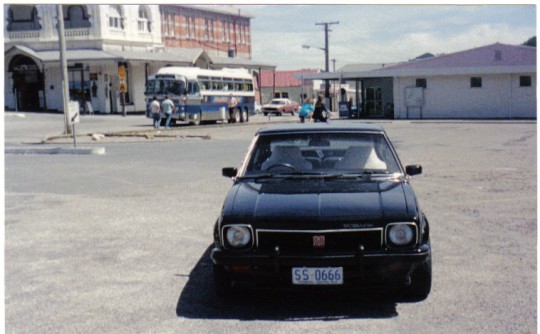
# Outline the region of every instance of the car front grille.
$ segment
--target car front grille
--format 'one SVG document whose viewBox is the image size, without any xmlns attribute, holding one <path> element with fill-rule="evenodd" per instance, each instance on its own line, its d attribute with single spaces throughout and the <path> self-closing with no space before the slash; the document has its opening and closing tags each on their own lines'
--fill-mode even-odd
<svg viewBox="0 0 540 334">
<path fill-rule="evenodd" d="M 365 251 L 373 251 L 380 250 L 382 246 L 383 228 L 373 228 L 371 229 L 355 229 L 333 230 L 275 230 L 257 229 L 257 249 L 260 251 L 273 251 L 277 245 L 281 253 L 286 254 L 308 253 L 331 252 L 357 252 L 359 245 L 363 245 Z"/>
</svg>

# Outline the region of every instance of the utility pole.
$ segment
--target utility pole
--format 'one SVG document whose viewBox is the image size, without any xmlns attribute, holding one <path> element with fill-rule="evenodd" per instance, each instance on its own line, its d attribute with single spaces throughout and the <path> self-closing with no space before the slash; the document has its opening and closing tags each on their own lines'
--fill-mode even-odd
<svg viewBox="0 0 540 334">
<path fill-rule="evenodd" d="M 315 25 L 320 25 L 324 26 L 325 34 L 325 49 L 324 47 L 325 55 L 325 70 L 328 74 L 329 70 L 329 44 L 328 35 L 329 29 L 329 25 L 338 24 L 339 24 L 339 21 L 335 21 L 331 22 L 323 22 L 315 23 Z M 329 96 L 330 98 L 329 89 L 329 80 L 325 78 L 325 103 L 328 107 L 329 103 Z"/>
<path fill-rule="evenodd" d="M 56 5 L 57 17 L 57 21 L 59 40 L 60 58 L 61 62 L 62 78 L 63 106 L 65 123 L 64 132 L 66 134 L 72 134 L 72 130 L 71 121 L 69 113 L 69 81 L 67 69 L 66 47 L 64 29 L 64 25 L 62 5 Z"/>
</svg>

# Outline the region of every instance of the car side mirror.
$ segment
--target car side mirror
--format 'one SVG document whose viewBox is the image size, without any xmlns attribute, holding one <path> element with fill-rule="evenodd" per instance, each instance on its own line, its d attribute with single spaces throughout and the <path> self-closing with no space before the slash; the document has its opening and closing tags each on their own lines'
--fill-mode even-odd
<svg viewBox="0 0 540 334">
<path fill-rule="evenodd" d="M 224 167 L 226 168 L 222 168 L 222 175 L 225 177 L 232 178 L 237 176 L 237 172 L 238 172 L 237 168 L 231 167 Z"/>
<path fill-rule="evenodd" d="M 422 166 L 420 165 L 408 165 L 410 166 L 406 166 L 406 174 L 411 176 L 421 174 L 422 172 Z"/>
</svg>

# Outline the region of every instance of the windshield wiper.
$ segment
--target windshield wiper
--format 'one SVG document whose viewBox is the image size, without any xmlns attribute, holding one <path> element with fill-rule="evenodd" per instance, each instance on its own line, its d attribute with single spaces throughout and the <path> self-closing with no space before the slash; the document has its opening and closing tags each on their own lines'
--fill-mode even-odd
<svg viewBox="0 0 540 334">
<path fill-rule="evenodd" d="M 350 173 L 339 173 L 337 174 L 329 174 L 324 176 L 324 180 L 342 180 L 340 179 L 352 180 L 360 178 L 363 178 L 370 175 L 366 174 Z"/>
<path fill-rule="evenodd" d="M 272 178 L 276 176 L 278 174 L 270 173 L 267 174 L 265 174 L 247 175 L 236 178 L 241 180 L 250 179 L 257 180 L 259 179 Z"/>
<path fill-rule="evenodd" d="M 348 180 L 365 179 L 371 182 L 372 178 L 384 177 L 390 177 L 391 175 L 392 174 L 384 173 L 380 173 L 375 170 L 371 170 L 367 169 L 360 173 L 341 173 L 325 175 L 324 178 L 326 180 L 339 180 L 343 179 Z"/>
</svg>

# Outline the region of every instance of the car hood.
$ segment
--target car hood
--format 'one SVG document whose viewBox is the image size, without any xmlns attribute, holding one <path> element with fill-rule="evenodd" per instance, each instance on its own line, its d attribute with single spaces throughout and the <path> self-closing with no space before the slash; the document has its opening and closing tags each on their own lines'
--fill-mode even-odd
<svg viewBox="0 0 540 334">
<path fill-rule="evenodd" d="M 297 224 L 307 224 L 311 227 L 318 224 L 328 227 L 328 223 L 337 223 L 341 228 L 343 223 L 349 223 L 368 222 L 372 225 L 377 223 L 399 219 L 412 219 L 417 216 L 418 210 L 415 197 L 411 187 L 407 182 L 396 181 L 374 182 L 326 181 L 291 181 L 280 180 L 260 183 L 240 181 L 236 183 L 229 192 L 223 208 L 223 218 L 227 220 L 231 219 L 236 222 L 240 220 L 247 223 L 256 224 L 260 227 L 279 224 L 290 224 L 292 220 Z"/>
</svg>

